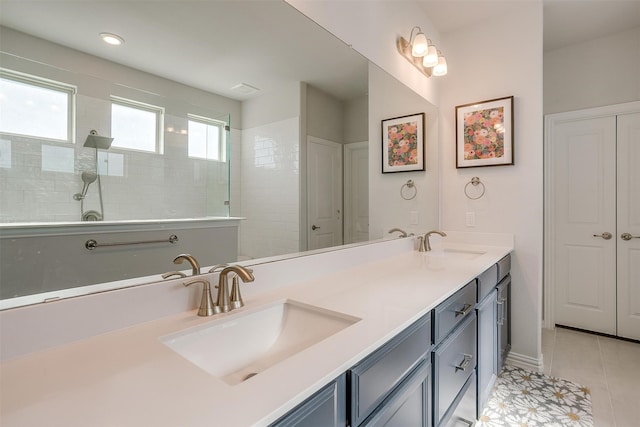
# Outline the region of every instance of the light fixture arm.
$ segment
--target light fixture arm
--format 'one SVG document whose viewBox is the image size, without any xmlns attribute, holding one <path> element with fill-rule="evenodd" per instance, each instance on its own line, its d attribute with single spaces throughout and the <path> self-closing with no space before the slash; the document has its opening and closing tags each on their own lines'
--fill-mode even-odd
<svg viewBox="0 0 640 427">
<path fill-rule="evenodd" d="M 411 31 L 410 35 L 409 44 L 412 44 L 414 40 L 414 30 L 418 29 L 418 33 L 422 32 L 421 28 L 418 26 L 414 26 Z"/>
</svg>

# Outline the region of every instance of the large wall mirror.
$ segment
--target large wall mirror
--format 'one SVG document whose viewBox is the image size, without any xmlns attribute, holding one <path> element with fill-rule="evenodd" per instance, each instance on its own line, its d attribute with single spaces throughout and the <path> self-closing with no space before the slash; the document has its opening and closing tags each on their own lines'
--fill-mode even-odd
<svg viewBox="0 0 640 427">
<path fill-rule="evenodd" d="M 77 293 L 80 287 L 92 292 L 158 280 L 160 273 L 178 268 L 170 261 L 180 252 L 194 252 L 203 266 L 235 261 L 260 262 L 265 258 L 382 238 L 380 230 L 370 232 L 369 176 L 372 162 L 370 150 L 378 150 L 379 117 L 371 117 L 370 77 L 371 63 L 283 1 L 94 1 L 90 2 L 5 0 L 1 16 L 0 59 L 3 109 L 16 112 L 3 117 L 0 124 L 0 225 L 2 258 L 14 266 L 12 275 L 0 271 L 0 296 L 6 308 L 17 305 L 6 301 L 23 299 L 25 304 Z M 76 244 L 89 232 L 116 243 L 124 237 L 142 241 L 156 238 L 157 233 L 173 234 L 178 229 L 179 244 L 106 248 L 99 257 Z M 106 45 L 99 35 L 109 31 L 125 40 L 121 46 Z M 429 197 L 437 213 L 437 183 L 420 196 Z M 422 110 L 435 119 L 437 110 L 425 101 Z M 28 243 L 16 249 L 10 241 L 17 235 Z M 393 89 L 394 103 L 403 98 L 403 90 Z M 376 146 L 370 148 L 372 128 L 376 130 Z M 377 69 L 376 86 L 384 73 Z M 417 96 L 405 87 L 407 97 Z M 391 86 L 399 83 L 388 75 Z M 36 294 L 44 298 L 24 298 Z"/>
</svg>

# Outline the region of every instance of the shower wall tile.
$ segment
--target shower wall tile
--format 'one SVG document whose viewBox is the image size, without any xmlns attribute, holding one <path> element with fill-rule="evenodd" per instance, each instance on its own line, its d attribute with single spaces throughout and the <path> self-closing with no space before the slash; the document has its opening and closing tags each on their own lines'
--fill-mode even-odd
<svg viewBox="0 0 640 427">
<path fill-rule="evenodd" d="M 244 257 L 255 258 L 299 251 L 299 229 L 298 225 L 299 205 L 299 119 L 295 117 L 281 121 L 243 130 L 241 137 L 241 186 L 240 190 L 241 216 L 248 218 L 240 224 L 240 254 Z"/>
</svg>

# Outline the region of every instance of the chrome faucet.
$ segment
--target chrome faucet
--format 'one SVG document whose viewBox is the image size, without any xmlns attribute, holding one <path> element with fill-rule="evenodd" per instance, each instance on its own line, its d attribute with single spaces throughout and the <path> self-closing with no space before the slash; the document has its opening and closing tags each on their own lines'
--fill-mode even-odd
<svg viewBox="0 0 640 427">
<path fill-rule="evenodd" d="M 182 264 L 183 261 L 186 260 L 189 262 L 192 268 L 192 276 L 195 276 L 200 275 L 200 266 L 196 259 L 191 255 L 189 254 L 179 254 L 173 261 L 174 264 Z"/>
<path fill-rule="evenodd" d="M 232 265 L 224 268 L 220 273 L 219 278 L 216 308 L 220 312 L 227 312 L 244 305 L 240 293 L 239 285 L 236 278 L 240 278 L 244 282 L 251 282 L 255 279 L 250 269 L 237 265 Z M 229 296 L 228 275 L 230 273 L 235 273 L 236 277 L 233 278 L 233 287 L 231 297 Z"/>
<path fill-rule="evenodd" d="M 189 286 L 193 284 L 199 283 L 203 283 L 203 289 L 200 306 L 198 312 L 197 311 L 198 316 L 206 317 L 211 316 L 214 314 L 219 313 L 214 304 L 212 299 L 211 294 L 210 282 L 206 280 L 202 279 L 197 279 L 184 283 L 184 286 Z"/>
<path fill-rule="evenodd" d="M 447 237 L 446 233 L 440 231 L 434 230 L 427 232 L 422 239 L 421 244 L 419 250 L 421 252 L 431 251 L 432 249 L 430 244 L 429 237 L 434 234 L 437 234 L 443 237 Z"/>
<path fill-rule="evenodd" d="M 399 238 L 405 238 L 409 235 L 405 231 L 399 228 L 393 228 L 389 230 L 388 233 L 391 234 L 395 232 L 399 232 L 400 233 Z"/>
</svg>

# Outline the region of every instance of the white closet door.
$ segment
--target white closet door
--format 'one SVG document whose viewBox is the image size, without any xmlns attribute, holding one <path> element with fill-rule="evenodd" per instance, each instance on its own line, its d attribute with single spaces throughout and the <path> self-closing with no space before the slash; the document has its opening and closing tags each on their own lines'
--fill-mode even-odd
<svg viewBox="0 0 640 427">
<path fill-rule="evenodd" d="M 603 117 L 594 119 L 574 120 L 558 123 L 555 127 L 551 149 L 553 187 L 550 207 L 554 226 L 553 243 L 555 255 L 553 281 L 555 285 L 555 323 L 610 334 L 616 334 L 616 141 L 616 117 Z"/>
<path fill-rule="evenodd" d="M 617 238 L 618 254 L 618 336 L 640 340 L 640 113 L 619 115 L 617 128 L 618 134 L 618 234 Z"/>
</svg>

